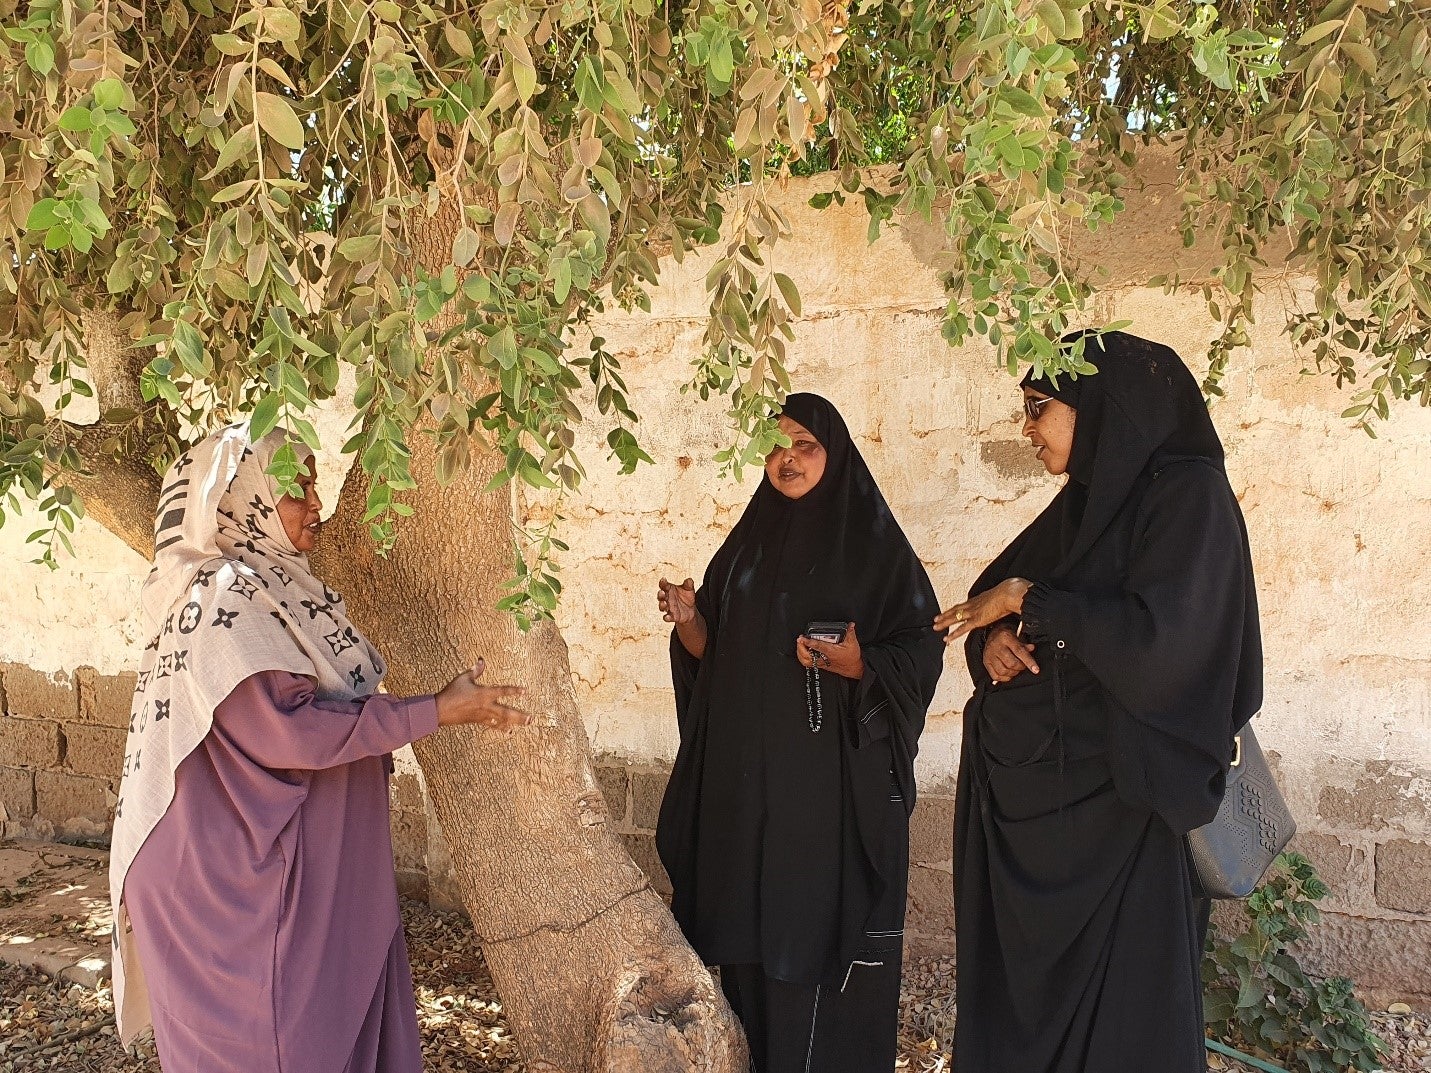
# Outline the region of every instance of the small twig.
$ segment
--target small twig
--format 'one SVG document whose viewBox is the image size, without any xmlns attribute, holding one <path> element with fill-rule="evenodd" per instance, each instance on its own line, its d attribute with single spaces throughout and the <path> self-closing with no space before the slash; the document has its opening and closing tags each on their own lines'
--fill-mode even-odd
<svg viewBox="0 0 1431 1073">
<path fill-rule="evenodd" d="M 48 1041 L 14 1052 L 10 1057 L 21 1059 L 40 1054 L 98 1033 L 106 1027 L 115 1025 L 115 1017 L 111 1015 L 102 1019 L 58 1036 L 51 1037 Z"/>
</svg>

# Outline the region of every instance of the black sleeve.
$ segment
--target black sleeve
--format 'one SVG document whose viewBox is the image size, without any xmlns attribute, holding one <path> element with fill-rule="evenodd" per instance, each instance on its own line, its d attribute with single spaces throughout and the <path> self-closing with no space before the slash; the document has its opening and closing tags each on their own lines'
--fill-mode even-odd
<svg viewBox="0 0 1431 1073">
<path fill-rule="evenodd" d="M 855 720 L 855 743 L 858 748 L 888 738 L 890 742 L 894 778 L 899 785 L 908 809 L 912 809 L 915 799 L 913 764 L 929 707 L 943 667 L 944 644 L 941 637 L 928 625 L 920 625 L 897 632 L 863 649 L 868 683 L 861 681 L 852 710 Z"/>
<path fill-rule="evenodd" d="M 691 655 L 680 640 L 677 630 L 673 627 L 670 633 L 669 649 L 678 720 L 678 727 L 683 739 L 687 733 L 690 704 L 702 660 Z M 696 608 L 705 620 L 707 628 L 706 653 L 710 652 L 715 642 L 717 627 L 716 617 L 707 585 L 703 584 L 696 592 Z"/>
<path fill-rule="evenodd" d="M 1109 761 L 1120 795 L 1154 810 L 1176 830 L 1188 831 L 1209 821 L 1218 807 L 1231 754 L 1234 713 L 1250 577 L 1243 526 L 1235 499 L 1223 473 L 1202 463 L 1172 465 L 1148 486 L 1141 503 L 1123 584 L 1115 591 L 1064 591 L 1044 583 L 1036 584 L 1023 601 L 1025 626 L 1085 665 L 1110 695 Z"/>
</svg>

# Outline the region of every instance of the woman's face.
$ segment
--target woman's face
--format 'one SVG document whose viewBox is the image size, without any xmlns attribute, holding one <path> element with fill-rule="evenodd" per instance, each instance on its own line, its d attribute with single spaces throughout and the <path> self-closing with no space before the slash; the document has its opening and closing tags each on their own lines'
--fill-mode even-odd
<svg viewBox="0 0 1431 1073">
<path fill-rule="evenodd" d="M 1073 443 L 1077 410 L 1060 401 L 1026 386 L 1023 390 L 1025 409 L 1024 433 L 1036 450 L 1036 455 L 1050 475 L 1066 474 Z"/>
<path fill-rule="evenodd" d="M 782 415 L 778 423 L 780 430 L 791 442 L 789 447 L 777 447 L 766 457 L 765 470 L 770 483 L 787 498 L 798 499 L 816 487 L 824 473 L 827 461 L 827 451 L 808 430 L 788 416 Z"/>
<path fill-rule="evenodd" d="M 310 454 L 303 463 L 309 473 L 298 476 L 297 483 L 304 494 L 301 499 L 286 494 L 277 501 L 278 514 L 288 538 L 297 551 L 305 554 L 312 551 L 316 544 L 321 524 L 320 515 L 322 504 L 315 487 L 316 468 L 314 459 Z"/>
</svg>

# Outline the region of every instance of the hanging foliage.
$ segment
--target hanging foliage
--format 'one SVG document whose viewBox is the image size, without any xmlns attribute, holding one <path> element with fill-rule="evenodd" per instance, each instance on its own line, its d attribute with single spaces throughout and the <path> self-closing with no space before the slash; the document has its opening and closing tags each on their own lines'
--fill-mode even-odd
<svg viewBox="0 0 1431 1073">
<path fill-rule="evenodd" d="M 1212 233 L 1223 254 L 1205 298 L 1224 330 L 1212 347 L 1208 386 L 1214 393 L 1232 349 L 1245 343 L 1266 251 L 1287 245 L 1316 290 L 1286 326 L 1310 364 L 1356 386 L 1346 417 L 1370 430 L 1395 399 L 1431 399 L 1427 336 L 1431 321 L 1428 0 L 1335 0 L 1323 5 L 1257 0 L 979 0 L 967 4 L 625 0 L 398 3 L 391 0 L 217 0 L 140 4 L 114 0 L 0 0 L 0 492 L 43 500 L 52 526 L 39 540 L 48 558 L 82 506 L 57 483 L 86 461 L 68 410 L 93 390 L 84 329 L 93 311 L 111 312 L 138 360 L 136 403 L 105 408 L 103 449 L 165 461 L 185 434 L 241 411 L 260 433 L 280 422 L 314 445 L 308 410 L 352 370 L 358 419 L 347 447 L 371 479 L 367 516 L 377 542 L 390 543 L 410 489 L 409 441 L 419 427 L 436 437 L 444 479 L 466 466 L 475 436 L 501 449 L 505 479 L 540 489 L 574 489 L 584 472 L 573 450 L 578 396 L 591 389 L 612 457 L 627 472 L 646 459 L 620 365 L 599 339 L 574 347 L 575 329 L 609 304 L 646 308 L 664 258 L 721 243 L 706 279 L 711 317 L 687 388 L 727 399 L 734 435 L 721 461 L 738 471 L 778 443 L 770 408 L 788 386 L 785 354 L 801 310 L 796 284 L 770 267 L 769 252 L 791 229 L 767 193 L 784 174 L 833 171 L 836 185 L 816 205 L 857 197 L 868 207 L 871 237 L 903 213 L 941 221 L 950 254 L 946 339 L 987 338 L 1008 366 L 1076 367 L 1053 343 L 1094 294 L 1095 282 L 1067 252 L 1072 234 L 1108 223 L 1121 208 L 1120 184 L 1148 145 L 1176 144 L 1186 236 Z M 549 532 L 536 534 L 510 607 L 526 615 L 548 612 L 556 601 Z"/>
</svg>

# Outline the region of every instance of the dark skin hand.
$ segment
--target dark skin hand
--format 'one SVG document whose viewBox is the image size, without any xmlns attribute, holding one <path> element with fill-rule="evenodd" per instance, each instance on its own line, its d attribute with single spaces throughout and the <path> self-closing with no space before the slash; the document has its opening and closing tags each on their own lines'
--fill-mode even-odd
<svg viewBox="0 0 1431 1073">
<path fill-rule="evenodd" d="M 1004 683 L 1011 680 L 1026 669 L 1035 674 L 1041 673 L 1033 655 L 1035 646 L 1020 639 L 1012 627 L 1002 625 L 991 630 L 985 642 L 982 661 L 985 669 L 995 683 Z"/>
<path fill-rule="evenodd" d="M 799 636 L 796 642 L 796 657 L 802 666 L 831 672 L 853 680 L 860 680 L 866 671 L 855 623 L 849 622 L 844 640 L 841 644 Z"/>
<path fill-rule="evenodd" d="M 522 687 L 498 685 L 491 686 L 479 685 L 477 680 L 485 671 L 485 661 L 479 658 L 475 667 L 458 675 L 436 696 L 439 727 L 472 724 L 495 730 L 509 730 L 530 724 L 532 718 L 527 712 L 504 703 L 506 699 L 523 695 Z"/>
<path fill-rule="evenodd" d="M 703 658 L 708 636 L 707 624 L 695 604 L 695 587 L 693 579 L 689 577 L 679 585 L 669 582 L 663 576 L 659 581 L 658 606 L 665 621 L 673 623 L 683 646 L 691 656 L 697 659 Z"/>
<path fill-rule="evenodd" d="M 935 618 L 933 625 L 936 631 L 947 631 L 944 642 L 948 644 L 976 629 L 985 627 L 1011 615 L 1022 614 L 1023 600 L 1032 583 L 1022 578 L 1009 578 L 990 589 L 968 600 L 950 607 Z"/>
</svg>

